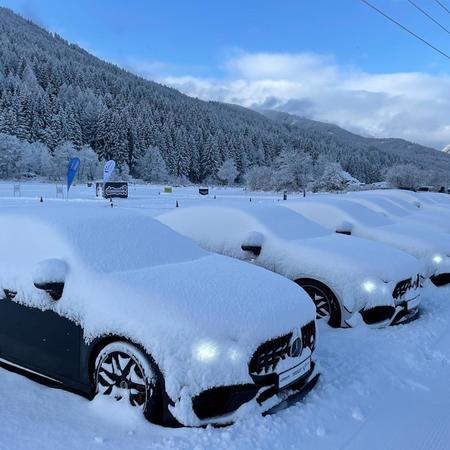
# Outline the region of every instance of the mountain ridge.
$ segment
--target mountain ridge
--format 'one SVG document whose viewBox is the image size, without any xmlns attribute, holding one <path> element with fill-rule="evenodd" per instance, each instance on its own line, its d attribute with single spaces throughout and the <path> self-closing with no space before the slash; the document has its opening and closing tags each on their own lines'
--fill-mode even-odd
<svg viewBox="0 0 450 450">
<path fill-rule="evenodd" d="M 287 116 L 291 119 L 290 125 L 295 125 L 303 129 L 320 127 L 324 129 L 329 128 L 329 131 L 337 131 L 352 136 L 354 138 L 381 144 L 385 141 L 398 141 L 406 144 L 420 147 L 424 149 L 434 150 L 440 152 L 441 150 L 402 138 L 390 137 L 385 137 L 365 136 L 349 130 L 334 123 L 321 121 L 302 116 L 274 110 L 261 110 L 260 112 L 270 118 L 276 120 L 280 120 L 276 115 Z"/>
</svg>

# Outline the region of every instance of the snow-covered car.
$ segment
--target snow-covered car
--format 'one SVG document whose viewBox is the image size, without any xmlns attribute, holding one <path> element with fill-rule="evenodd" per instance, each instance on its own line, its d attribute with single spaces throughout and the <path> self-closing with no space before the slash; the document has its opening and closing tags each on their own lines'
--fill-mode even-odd
<svg viewBox="0 0 450 450">
<path fill-rule="evenodd" d="M 325 318 L 332 327 L 343 327 L 354 326 L 362 319 L 367 324 L 380 326 L 403 322 L 416 316 L 419 307 L 421 287 L 420 272 L 421 266 L 416 259 L 405 253 L 382 244 L 335 234 L 298 214 L 280 206 L 266 206 L 253 204 L 246 206 L 217 206 L 180 208 L 160 215 L 158 219 L 178 232 L 189 237 L 206 249 L 240 259 L 249 261 L 285 276 L 300 285 L 311 297 L 316 304 L 317 318 Z"/>
<path fill-rule="evenodd" d="M 450 200 L 450 196 L 447 194 L 432 192 L 416 192 L 407 190 L 395 189 L 384 189 L 382 190 L 364 191 L 364 195 L 381 195 L 384 197 L 394 200 L 402 200 L 407 202 L 410 204 L 419 208 L 423 211 L 428 210 L 433 211 L 437 211 L 447 216 L 449 215 Z"/>
<path fill-rule="evenodd" d="M 141 409 L 148 420 L 167 425 L 197 426 L 209 423 L 224 424 L 250 412 L 268 412 L 287 398 L 301 395 L 313 387 L 319 376 L 313 356 L 316 343 L 315 307 L 309 296 L 283 277 L 232 259 L 209 253 L 157 221 L 139 212 L 99 207 L 52 206 L 44 203 L 38 207 L 2 207 L 0 215 L 0 358 L 3 363 L 93 398 L 98 393 L 124 400 Z"/>
<path fill-rule="evenodd" d="M 395 222 L 414 223 L 422 225 L 425 231 L 430 232 L 430 228 L 448 233 L 450 232 L 450 207 L 447 215 L 442 212 L 427 208 L 421 208 L 410 203 L 400 198 L 380 195 L 368 194 L 364 192 L 356 192 L 347 195 L 351 200 L 359 203 L 371 209 L 384 215 Z"/>
<path fill-rule="evenodd" d="M 434 228 L 422 224 L 401 222 L 394 222 L 384 215 L 374 211 L 355 201 L 336 196 L 329 197 L 325 196 L 315 196 L 303 201 L 283 202 L 285 206 L 303 215 L 334 232 L 384 243 L 397 248 L 414 256 L 424 264 L 424 277 L 429 277 L 435 285 L 441 286 L 450 282 L 450 237 L 447 233 L 441 232 Z"/>
</svg>

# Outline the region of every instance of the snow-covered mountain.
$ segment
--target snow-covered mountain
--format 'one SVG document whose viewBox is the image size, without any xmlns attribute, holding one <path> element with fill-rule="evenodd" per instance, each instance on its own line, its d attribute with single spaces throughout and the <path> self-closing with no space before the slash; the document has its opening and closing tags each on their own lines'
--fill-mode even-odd
<svg viewBox="0 0 450 450">
<path fill-rule="evenodd" d="M 363 151 L 364 154 L 383 152 L 381 153 L 388 153 L 398 161 L 404 163 L 413 163 L 422 169 L 440 172 L 449 168 L 449 157 L 436 149 L 407 141 L 403 139 L 393 138 L 384 138 L 364 137 L 351 132 L 333 124 L 312 120 L 302 117 L 281 112 L 273 111 L 263 111 L 264 115 L 280 123 L 288 125 L 296 128 L 303 133 L 306 133 L 318 141 L 331 141 L 339 148 L 345 148 L 347 154 L 353 154 L 358 153 L 358 149 Z M 345 167 L 352 174 L 358 172 L 358 166 L 354 167 L 350 164 Z M 443 150 L 443 152 L 450 153 L 450 145 Z M 339 159 L 346 156 L 337 153 L 335 158 Z M 373 166 L 376 167 L 376 161 Z"/>
<path fill-rule="evenodd" d="M 102 159 L 114 158 L 120 167 L 126 165 L 134 172 L 149 149 L 157 147 L 170 174 L 201 182 L 216 174 L 225 159 L 233 159 L 241 178 L 253 165 L 270 165 L 283 150 L 308 153 L 312 156 L 340 162 L 343 169 L 363 182 L 379 181 L 387 168 L 399 162 L 413 161 L 423 168 L 448 174 L 450 167 L 450 155 L 398 140 L 371 141 L 333 126 L 299 119 L 269 118 L 257 112 L 234 105 L 202 101 L 187 96 L 175 90 L 141 78 L 95 57 L 79 47 L 66 41 L 56 34 L 50 33 L 4 8 L 0 8 L 0 133 L 15 136 L 24 141 L 41 142 L 56 156 L 69 140 L 77 150 L 83 146 L 88 155 L 92 150 Z M 24 169 L 18 169 L 14 154 L 7 162 L 0 161 L 0 178 L 20 175 Z M 11 144 L 0 145 L 0 153 L 6 152 Z"/>
</svg>

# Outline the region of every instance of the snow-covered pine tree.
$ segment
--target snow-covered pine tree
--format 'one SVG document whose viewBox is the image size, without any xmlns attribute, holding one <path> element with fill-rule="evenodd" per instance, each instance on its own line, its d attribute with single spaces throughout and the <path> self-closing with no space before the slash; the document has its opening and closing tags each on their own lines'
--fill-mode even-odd
<svg viewBox="0 0 450 450">
<path fill-rule="evenodd" d="M 158 148 L 156 147 L 149 147 L 142 157 L 136 161 L 136 171 L 139 177 L 143 180 L 147 182 L 165 182 L 168 178 L 168 174 L 165 162 L 164 161 Z"/>
</svg>

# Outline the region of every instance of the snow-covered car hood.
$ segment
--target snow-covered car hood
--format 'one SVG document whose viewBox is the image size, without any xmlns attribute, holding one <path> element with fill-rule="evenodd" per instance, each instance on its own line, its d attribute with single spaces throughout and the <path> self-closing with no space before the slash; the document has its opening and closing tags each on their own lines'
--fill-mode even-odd
<svg viewBox="0 0 450 450">
<path fill-rule="evenodd" d="M 0 288 L 17 291 L 16 300 L 41 309 L 50 309 L 81 324 L 87 341 L 106 334 L 114 334 L 126 337 L 146 348 L 157 362 L 166 378 L 166 390 L 174 400 L 182 394 L 191 395 L 216 385 L 252 382 L 248 372 L 248 363 L 254 351 L 263 341 L 288 333 L 315 318 L 315 308 L 308 296 L 293 283 L 280 276 L 229 258 L 210 254 L 158 222 L 141 213 L 128 211 L 90 210 L 66 207 L 63 211 L 54 209 L 10 210 L 0 212 Z M 35 288 L 33 280 L 36 264 L 49 258 L 63 260 L 68 267 L 63 296 L 58 302 L 51 301 L 46 293 Z"/>
<path fill-rule="evenodd" d="M 298 243 L 302 252 L 309 251 L 317 253 L 322 253 L 323 257 L 322 261 L 327 266 L 339 265 L 341 269 L 348 270 L 349 278 L 356 276 L 373 276 L 385 281 L 396 281 L 401 280 L 419 272 L 422 265 L 417 260 L 406 253 L 395 249 L 381 243 L 368 241 L 363 239 L 346 236 L 337 234 L 309 240 L 303 240 Z"/>
</svg>

